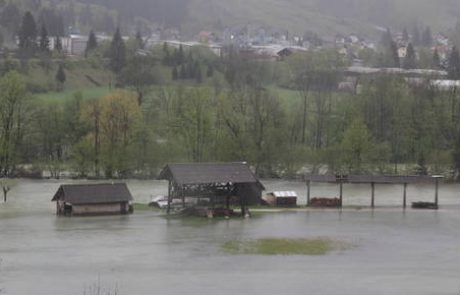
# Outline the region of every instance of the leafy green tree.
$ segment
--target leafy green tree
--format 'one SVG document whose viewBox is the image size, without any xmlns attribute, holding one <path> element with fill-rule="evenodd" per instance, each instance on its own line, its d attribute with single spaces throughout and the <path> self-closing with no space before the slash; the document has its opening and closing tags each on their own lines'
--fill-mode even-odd
<svg viewBox="0 0 460 295">
<path fill-rule="evenodd" d="M 136 91 L 139 105 L 142 105 L 145 95 L 150 86 L 159 82 L 160 74 L 158 73 L 155 61 L 149 56 L 144 56 L 136 55 L 129 59 L 129 60 L 126 66 L 125 66 L 120 74 L 120 81 L 123 85 L 131 87 Z"/>
<path fill-rule="evenodd" d="M 343 154 L 342 160 L 346 168 L 346 172 L 358 174 L 364 172 L 364 165 L 370 158 L 372 151 L 373 147 L 373 143 L 369 131 L 367 127 L 360 118 L 353 120 L 349 127 L 345 131 L 341 145 L 341 149 Z"/>
<path fill-rule="evenodd" d="M 110 63 L 110 68 L 114 73 L 118 75 L 122 71 L 126 64 L 126 49 L 125 44 L 122 38 L 120 28 L 117 28 L 110 45 L 109 55 Z"/>
<path fill-rule="evenodd" d="M 100 122 L 101 158 L 106 177 L 110 178 L 117 177 L 127 177 L 133 169 L 132 160 L 132 155 L 136 152 L 129 149 L 133 146 L 133 140 L 136 128 L 141 117 L 141 113 L 136 96 L 128 92 L 120 91 L 108 95 L 102 98 L 100 102 L 101 109 L 100 118 Z"/>
<path fill-rule="evenodd" d="M 453 166 L 454 170 L 454 176 L 455 180 L 460 180 L 460 136 L 457 136 L 457 138 L 455 141 L 454 149 L 452 153 Z"/>
<path fill-rule="evenodd" d="M 0 79 L 0 121 L 1 125 L 0 130 L 0 175 L 3 177 L 9 176 L 10 173 L 14 168 L 19 157 L 18 153 L 23 134 L 23 117 L 26 109 L 27 97 L 28 94 L 24 83 L 17 72 L 10 72 Z"/>
</svg>

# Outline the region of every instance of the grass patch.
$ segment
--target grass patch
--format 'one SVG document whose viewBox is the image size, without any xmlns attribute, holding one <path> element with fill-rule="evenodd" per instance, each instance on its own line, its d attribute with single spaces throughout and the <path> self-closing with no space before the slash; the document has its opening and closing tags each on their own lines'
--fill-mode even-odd
<svg viewBox="0 0 460 295">
<path fill-rule="evenodd" d="M 159 211 L 160 209 L 153 207 L 151 207 L 147 204 L 138 203 L 134 203 L 133 205 L 133 209 L 136 211 Z"/>
<path fill-rule="evenodd" d="M 327 239 L 287 239 L 265 238 L 264 239 L 245 241 L 229 241 L 223 244 L 223 250 L 230 254 L 257 255 L 305 255 L 314 256 L 325 255 L 331 251 L 343 249 L 345 246 L 338 243 Z"/>
<path fill-rule="evenodd" d="M 92 87 L 90 88 L 86 88 L 78 90 L 68 90 L 60 92 L 51 92 L 35 95 L 40 99 L 45 102 L 64 102 L 69 100 L 73 98 L 78 91 L 82 95 L 83 99 L 96 98 L 101 97 L 110 93 L 109 89 L 105 87 Z"/>
</svg>

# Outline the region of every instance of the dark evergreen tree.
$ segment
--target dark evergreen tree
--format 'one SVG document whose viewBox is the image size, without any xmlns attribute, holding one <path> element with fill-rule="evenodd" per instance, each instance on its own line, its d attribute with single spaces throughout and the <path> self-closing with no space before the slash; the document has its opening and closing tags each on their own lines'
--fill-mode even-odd
<svg viewBox="0 0 460 295">
<path fill-rule="evenodd" d="M 47 29 L 46 29 L 45 25 L 42 25 L 40 33 L 39 48 L 40 52 L 45 53 L 50 51 L 50 42 Z"/>
<path fill-rule="evenodd" d="M 58 85 L 58 90 L 62 90 L 63 84 L 64 84 L 66 80 L 66 76 L 63 64 L 60 64 L 58 68 L 57 72 L 55 76 L 55 79 Z"/>
<path fill-rule="evenodd" d="M 441 62 L 439 54 L 437 48 L 434 50 L 432 64 L 432 66 L 433 69 L 439 69 L 441 66 Z"/>
<path fill-rule="evenodd" d="M 94 50 L 98 47 L 97 39 L 95 34 L 93 30 L 91 30 L 88 37 L 88 40 L 85 51 L 85 56 L 88 56 L 89 53 Z"/>
<path fill-rule="evenodd" d="M 145 47 L 144 40 L 143 40 L 141 32 L 138 30 L 136 33 L 136 38 L 135 36 L 137 47 L 140 49 L 144 49 Z"/>
<path fill-rule="evenodd" d="M 207 75 L 208 78 L 212 77 L 214 74 L 214 68 L 212 64 L 208 64 L 207 71 L 206 75 Z"/>
<path fill-rule="evenodd" d="M 172 80 L 178 80 L 179 76 L 178 70 L 176 65 L 175 67 L 174 65 L 172 72 Z"/>
<path fill-rule="evenodd" d="M 54 48 L 54 50 L 60 53 L 63 50 L 61 37 L 59 35 L 55 37 Z"/>
<path fill-rule="evenodd" d="M 35 52 L 37 45 L 37 29 L 35 20 L 33 16 L 30 12 L 26 12 L 23 17 L 20 29 L 18 34 L 19 42 L 19 48 L 21 51 L 21 53 L 28 57 L 32 56 Z"/>
<path fill-rule="evenodd" d="M 381 40 L 381 45 L 386 48 L 388 48 L 390 47 L 393 40 L 393 38 L 391 32 L 389 28 L 387 28 L 387 31 L 383 33 Z"/>
<path fill-rule="evenodd" d="M 406 50 L 406 55 L 403 63 L 403 67 L 406 69 L 412 69 L 416 68 L 416 53 L 412 44 L 413 43 L 409 43 Z"/>
<path fill-rule="evenodd" d="M 392 62 L 392 67 L 396 67 L 396 68 L 400 67 L 400 60 L 398 52 L 398 50 L 396 42 L 392 41 L 391 40 L 390 51 Z"/>
<path fill-rule="evenodd" d="M 428 47 L 432 45 L 433 44 L 433 40 L 431 30 L 431 29 L 428 25 L 424 31 L 423 33 L 422 40 L 422 45 Z"/>
<path fill-rule="evenodd" d="M 195 67 L 195 79 L 197 83 L 201 84 L 203 81 L 203 75 L 202 70 L 198 62 L 196 62 Z"/>
<path fill-rule="evenodd" d="M 123 41 L 121 33 L 120 28 L 117 28 L 113 37 L 110 47 L 109 55 L 110 61 L 110 67 L 112 71 L 116 74 L 119 74 L 126 64 L 126 49 L 124 41 Z"/>
<path fill-rule="evenodd" d="M 178 55 L 178 59 L 177 60 L 178 64 L 181 64 L 185 62 L 185 58 L 184 51 L 182 44 L 179 47 Z"/>
<path fill-rule="evenodd" d="M 455 180 L 460 180 L 460 136 L 457 135 L 457 139 L 455 140 L 455 144 L 454 149 L 452 153 L 452 155 L 454 166 L 454 176 Z"/>
<path fill-rule="evenodd" d="M 402 37 L 403 41 L 408 42 L 410 38 L 409 39 L 409 35 L 407 29 L 408 28 L 404 28 L 402 33 Z"/>
<path fill-rule="evenodd" d="M 179 75 L 180 79 L 185 79 L 189 78 L 187 76 L 187 70 L 185 66 L 185 64 L 182 64 L 180 67 L 180 71 Z"/>
<path fill-rule="evenodd" d="M 187 72 L 186 77 L 187 79 L 191 79 L 195 78 L 195 64 L 191 62 L 190 62 L 185 65 L 187 65 L 186 70 L 186 74 Z"/>
<path fill-rule="evenodd" d="M 16 33 L 20 27 L 21 16 L 20 11 L 16 4 L 11 1 L 9 1 L 0 14 L 0 25 L 12 33 Z"/>
<path fill-rule="evenodd" d="M 460 79 L 460 57 L 459 52 L 456 46 L 454 46 L 449 57 L 448 64 L 448 75 L 449 79 L 458 80 Z"/>
<path fill-rule="evenodd" d="M 412 34 L 412 41 L 413 45 L 418 46 L 419 46 L 421 42 L 421 38 L 419 29 L 417 25 L 415 26 L 414 26 Z"/>
</svg>

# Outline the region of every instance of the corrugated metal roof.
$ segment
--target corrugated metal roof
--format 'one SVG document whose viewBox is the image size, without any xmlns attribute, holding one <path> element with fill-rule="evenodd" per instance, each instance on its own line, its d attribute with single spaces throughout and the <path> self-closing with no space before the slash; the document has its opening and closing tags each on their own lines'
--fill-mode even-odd
<svg viewBox="0 0 460 295">
<path fill-rule="evenodd" d="M 263 190 L 263 186 L 257 178 L 252 172 L 247 164 L 241 162 L 239 163 L 200 163 L 178 164 L 170 164 L 166 166 L 160 174 L 159 179 L 175 181 L 174 182 L 179 185 L 207 184 L 228 183 L 236 184 L 249 183 L 254 183 L 260 185 Z"/>
<path fill-rule="evenodd" d="M 112 203 L 127 202 L 133 200 L 133 198 L 126 184 L 124 183 L 115 183 L 113 184 L 87 184 L 65 185 L 61 185 L 52 200 L 53 201 L 61 200 L 73 204 L 91 204 Z"/>
<path fill-rule="evenodd" d="M 328 175 L 310 175 L 306 178 L 312 182 L 335 183 L 343 182 L 346 183 L 375 183 L 388 184 L 421 183 L 434 183 L 438 179 L 443 177 L 439 176 L 384 176 L 362 175 L 346 175 L 342 176 Z"/>
<path fill-rule="evenodd" d="M 297 193 L 294 191 L 276 191 L 272 193 L 275 197 L 297 197 Z"/>
</svg>

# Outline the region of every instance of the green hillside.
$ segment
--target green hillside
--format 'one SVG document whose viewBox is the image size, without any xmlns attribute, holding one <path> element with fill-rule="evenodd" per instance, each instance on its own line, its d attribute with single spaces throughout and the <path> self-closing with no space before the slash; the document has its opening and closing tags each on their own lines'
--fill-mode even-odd
<svg viewBox="0 0 460 295">
<path fill-rule="evenodd" d="M 406 26 L 410 27 L 417 23 L 421 26 L 429 25 L 438 30 L 446 30 L 454 25 L 460 15 L 460 1 L 442 0 L 435 1 L 429 0 L 305 0 L 236 0 L 232 1 L 216 0 L 192 0 L 189 9 L 189 14 L 185 28 L 191 31 L 195 31 L 201 27 L 212 28 L 218 24 L 226 26 L 250 24 L 256 26 L 263 26 L 287 29 L 298 33 L 302 33 L 308 30 L 327 35 L 338 33 L 359 33 L 363 35 L 374 35 L 376 31 L 376 26 L 398 28 Z"/>
</svg>

